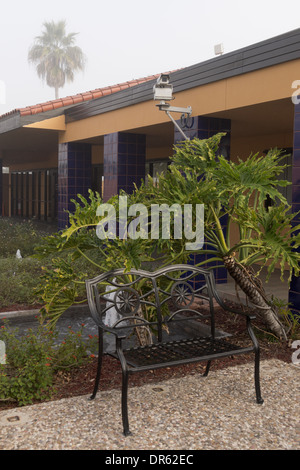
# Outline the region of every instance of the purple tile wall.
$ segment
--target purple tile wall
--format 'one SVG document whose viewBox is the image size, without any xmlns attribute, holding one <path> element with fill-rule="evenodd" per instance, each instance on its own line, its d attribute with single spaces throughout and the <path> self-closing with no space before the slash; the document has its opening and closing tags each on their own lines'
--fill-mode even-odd
<svg viewBox="0 0 300 470">
<path fill-rule="evenodd" d="M 104 136 L 104 191 L 103 200 L 106 201 L 114 195 L 118 194 L 121 189 L 125 190 L 129 194 L 134 190 L 134 183 L 138 186 L 145 177 L 146 143 L 146 136 L 141 134 L 135 134 L 118 132 Z"/>
<path fill-rule="evenodd" d="M 187 124 L 190 127 L 184 127 L 182 128 L 187 137 L 188 137 L 192 140 L 193 138 L 206 139 L 220 132 L 225 132 L 228 134 L 222 138 L 219 152 L 228 159 L 230 159 L 230 145 L 231 121 L 226 119 L 213 118 L 200 116 L 192 117 L 191 122 Z M 215 279 L 217 284 L 226 283 L 227 281 L 227 270 L 219 262 L 214 264 L 221 267 L 216 267 L 214 270 Z M 208 260 L 211 255 L 201 254 L 191 255 L 191 264 L 196 264 L 203 261 Z M 175 128 L 174 140 L 175 144 L 183 140 L 182 134 Z M 227 224 L 225 220 L 223 225 Z M 180 121 L 177 122 L 180 126 Z"/>
<path fill-rule="evenodd" d="M 83 143 L 66 143 L 64 144 L 59 144 L 58 161 L 58 229 L 61 230 L 68 226 L 68 214 L 64 211 L 68 209 L 71 213 L 74 208 L 74 203 L 71 202 L 71 199 L 77 199 L 77 195 L 80 194 L 87 198 L 88 194 L 88 190 L 91 186 L 92 167 L 91 160 L 91 145 Z"/>
<path fill-rule="evenodd" d="M 300 210 L 300 104 L 296 104 L 294 108 L 295 112 L 294 117 L 294 139 L 292 169 L 292 209 L 294 213 Z M 289 295 L 290 308 L 299 315 L 300 312 L 300 282 L 299 277 L 293 276 L 290 286 Z M 293 222 L 294 226 L 300 224 L 300 213 Z"/>
</svg>

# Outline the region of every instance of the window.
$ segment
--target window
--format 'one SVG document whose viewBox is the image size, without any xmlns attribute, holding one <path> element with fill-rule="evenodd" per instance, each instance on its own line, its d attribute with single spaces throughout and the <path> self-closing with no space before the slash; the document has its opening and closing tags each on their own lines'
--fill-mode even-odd
<svg viewBox="0 0 300 470">
<path fill-rule="evenodd" d="M 146 180 L 146 185 L 147 183 L 148 175 L 152 177 L 154 179 L 154 183 L 158 185 L 159 179 L 159 175 L 164 173 L 168 170 L 168 166 L 169 166 L 171 162 L 167 159 L 163 160 L 155 160 L 146 162 L 145 170 Z"/>
</svg>

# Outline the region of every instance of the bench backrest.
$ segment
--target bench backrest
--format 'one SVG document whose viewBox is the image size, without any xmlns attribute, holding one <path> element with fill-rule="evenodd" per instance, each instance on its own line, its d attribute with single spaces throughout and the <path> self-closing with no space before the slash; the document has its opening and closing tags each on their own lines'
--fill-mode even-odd
<svg viewBox="0 0 300 470">
<path fill-rule="evenodd" d="M 158 341 L 161 341 L 163 327 L 174 321 L 182 321 L 183 319 L 210 318 L 211 322 L 211 333 L 214 337 L 214 304 L 213 299 L 219 300 L 216 290 L 212 271 L 210 271 L 189 265 L 172 265 L 153 272 L 133 269 L 126 273 L 122 268 L 101 274 L 93 279 L 86 280 L 87 297 L 92 318 L 99 327 L 109 328 L 113 331 L 124 331 L 143 326 L 156 330 Z"/>
</svg>

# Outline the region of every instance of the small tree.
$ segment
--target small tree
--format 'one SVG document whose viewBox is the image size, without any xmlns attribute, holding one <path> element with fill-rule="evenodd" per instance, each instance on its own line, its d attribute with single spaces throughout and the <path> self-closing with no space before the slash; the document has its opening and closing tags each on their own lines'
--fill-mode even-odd
<svg viewBox="0 0 300 470">
<path fill-rule="evenodd" d="M 200 251 L 212 257 L 207 261 L 212 265 L 216 262 L 222 262 L 232 277 L 250 301 L 254 304 L 270 331 L 280 338 L 286 338 L 286 334 L 277 314 L 276 309 L 268 300 L 258 276 L 262 267 L 267 266 L 267 280 L 277 266 L 280 266 L 282 278 L 286 268 L 289 272 L 289 282 L 293 272 L 298 276 L 300 255 L 297 251 L 300 242 L 299 225 L 292 227 L 292 221 L 296 214 L 292 213 L 288 202 L 279 191 L 279 187 L 288 186 L 289 182 L 277 178 L 287 165 L 281 163 L 286 156 L 278 149 L 270 150 L 266 156 L 251 155 L 244 161 L 240 160 L 236 163 L 226 160 L 222 155 L 218 155 L 220 140 L 226 134 L 219 134 L 209 139 L 185 141 L 176 146 L 169 172 L 160 178 L 159 186 L 151 183 L 140 191 L 146 201 L 180 201 L 180 204 L 201 203 L 205 204 L 205 236 L 207 248 Z M 230 235 L 233 223 L 239 228 L 239 240 L 233 244 Z M 272 200 L 274 205 L 266 209 L 265 204 L 267 196 Z M 252 267 L 257 262 L 260 268 L 255 274 Z"/>
<path fill-rule="evenodd" d="M 85 60 L 83 52 L 79 47 L 74 45 L 77 33 L 72 33 L 66 34 L 66 21 L 60 21 L 56 23 L 53 21 L 43 23 L 44 29 L 42 35 L 35 38 L 35 43 L 30 49 L 28 55 L 28 61 L 36 66 L 37 73 L 39 77 L 46 81 L 48 86 L 55 88 L 55 98 L 57 99 L 59 95 L 58 89 L 65 85 L 65 81 L 72 82 L 74 79 L 74 73 L 84 69 Z"/>
</svg>

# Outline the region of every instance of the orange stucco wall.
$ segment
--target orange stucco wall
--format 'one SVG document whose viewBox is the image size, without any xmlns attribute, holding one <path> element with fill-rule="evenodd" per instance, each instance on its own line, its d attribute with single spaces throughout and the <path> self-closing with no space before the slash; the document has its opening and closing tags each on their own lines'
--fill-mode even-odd
<svg viewBox="0 0 300 470">
<path fill-rule="evenodd" d="M 193 111 L 193 115 L 205 115 L 262 103 L 288 98 L 292 97 L 292 83 L 299 75 L 300 59 L 231 78 L 188 90 L 175 94 L 176 99 L 173 105 L 186 107 L 191 104 Z M 125 131 L 167 122 L 169 118 L 155 106 L 155 101 L 149 101 L 125 108 L 66 124 L 66 130 L 59 133 L 59 142 L 67 142 L 95 137 L 118 131 Z"/>
</svg>

